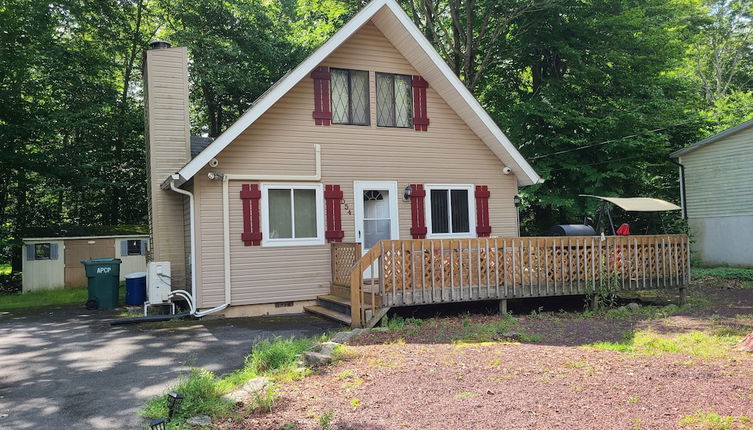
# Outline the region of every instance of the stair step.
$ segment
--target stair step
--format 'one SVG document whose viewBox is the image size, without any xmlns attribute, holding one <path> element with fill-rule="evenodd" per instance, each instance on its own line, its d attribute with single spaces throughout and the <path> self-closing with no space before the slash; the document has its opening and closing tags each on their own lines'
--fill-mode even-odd
<svg viewBox="0 0 753 430">
<path fill-rule="evenodd" d="M 317 296 L 317 299 L 323 301 L 331 302 L 342 306 L 349 307 L 351 303 L 350 299 L 349 299 L 329 294 L 331 295 L 323 295 Z"/>
<path fill-rule="evenodd" d="M 314 305 L 312 306 L 305 306 L 304 310 L 311 313 L 340 322 L 349 326 L 352 324 L 352 320 L 350 315 L 346 315 L 342 313 L 334 311 L 319 305 Z"/>
</svg>

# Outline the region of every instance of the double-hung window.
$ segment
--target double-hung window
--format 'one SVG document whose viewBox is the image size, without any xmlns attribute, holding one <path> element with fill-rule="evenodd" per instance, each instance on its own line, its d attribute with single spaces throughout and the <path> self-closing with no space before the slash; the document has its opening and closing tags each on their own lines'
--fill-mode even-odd
<svg viewBox="0 0 753 430">
<path fill-rule="evenodd" d="M 262 246 L 311 245 L 324 244 L 324 230 L 322 217 L 323 211 L 323 193 L 321 184 L 264 184 L 262 188 L 262 211 L 263 215 L 262 230 Z"/>
<path fill-rule="evenodd" d="M 475 228 L 473 190 L 473 185 L 426 185 L 426 189 L 428 201 L 426 208 L 427 213 L 428 233 L 429 237 L 475 237 L 474 232 Z"/>
<path fill-rule="evenodd" d="M 408 75 L 404 75 L 381 73 L 376 73 L 377 113 L 377 125 L 384 127 L 392 127 L 409 128 L 413 126 L 412 105 L 412 77 Z"/>
<path fill-rule="evenodd" d="M 331 71 L 331 98 L 332 124 L 370 125 L 369 98 L 369 73 L 365 71 L 341 69 L 333 69 Z"/>
</svg>

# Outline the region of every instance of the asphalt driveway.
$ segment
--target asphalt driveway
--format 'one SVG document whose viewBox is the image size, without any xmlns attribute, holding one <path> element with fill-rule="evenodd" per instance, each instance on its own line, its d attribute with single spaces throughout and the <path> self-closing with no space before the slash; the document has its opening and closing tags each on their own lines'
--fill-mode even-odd
<svg viewBox="0 0 753 430">
<path fill-rule="evenodd" d="M 308 315 L 199 321 L 177 327 L 161 328 L 144 325 L 112 327 L 105 321 L 114 315 L 69 308 L 60 308 L 7 313 L 0 313 L 0 429 L 42 429 L 55 428 L 78 429 L 142 429 L 145 422 L 136 412 L 147 399 L 163 392 L 191 367 L 202 367 L 220 374 L 230 372 L 242 366 L 244 357 L 257 339 L 270 337 L 311 336 L 340 328 L 337 324 Z"/>
</svg>

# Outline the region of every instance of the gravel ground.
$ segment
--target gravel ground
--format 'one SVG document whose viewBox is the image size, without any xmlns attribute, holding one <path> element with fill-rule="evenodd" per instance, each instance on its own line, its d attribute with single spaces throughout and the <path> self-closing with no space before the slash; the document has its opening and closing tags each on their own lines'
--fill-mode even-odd
<svg viewBox="0 0 753 430">
<path fill-rule="evenodd" d="M 515 329 L 537 338 L 535 342 L 495 342 L 463 344 L 443 339 L 452 338 L 452 327 L 493 322 L 495 317 L 481 315 L 440 319 L 440 326 L 386 333 L 373 333 L 358 339 L 358 344 L 348 348 L 349 357 L 302 380 L 280 387 L 281 396 L 273 412 L 266 414 L 252 414 L 240 422 L 225 422 L 224 428 L 243 429 L 322 429 L 321 418 L 331 414 L 331 428 L 344 429 L 549 429 L 649 429 L 704 428 L 680 425 L 681 418 L 704 410 L 725 416 L 753 417 L 753 355 L 728 349 L 723 358 L 697 358 L 682 352 L 646 356 L 582 347 L 595 341 L 618 341 L 632 331 L 649 328 L 664 335 L 673 335 L 695 330 L 753 330 L 753 290 L 716 287 L 695 287 L 696 305 L 678 314 L 662 319 L 629 318 L 625 319 L 579 318 L 577 314 L 533 315 L 519 317 Z M 741 417 L 727 428 L 753 428 L 751 422 Z"/>
</svg>

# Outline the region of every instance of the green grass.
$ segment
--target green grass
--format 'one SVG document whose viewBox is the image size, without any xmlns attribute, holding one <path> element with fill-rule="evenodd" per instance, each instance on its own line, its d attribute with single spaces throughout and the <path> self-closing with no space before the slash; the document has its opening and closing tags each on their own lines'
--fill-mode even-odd
<svg viewBox="0 0 753 430">
<path fill-rule="evenodd" d="M 751 428 L 751 418 L 747 416 L 724 416 L 708 411 L 697 411 L 695 414 L 682 417 L 678 423 L 683 427 L 687 427 L 695 429 L 714 430 L 727 430 Z"/>
<path fill-rule="evenodd" d="M 277 338 L 273 340 L 262 340 L 256 343 L 250 353 L 246 358 L 244 367 L 222 378 L 205 369 L 194 369 L 180 380 L 178 384 L 169 391 L 177 391 L 185 396 L 183 403 L 173 420 L 168 425 L 168 429 L 179 429 L 190 428 L 184 423 L 187 418 L 198 415 L 208 415 L 214 418 L 233 416 L 233 404 L 223 399 L 223 395 L 241 386 L 246 382 L 258 376 L 266 376 L 276 381 L 284 381 L 300 377 L 302 373 L 297 369 L 297 356 L 312 347 L 314 340 L 310 338 L 298 339 L 289 339 Z M 141 415 L 150 418 L 161 418 L 167 416 L 167 395 L 161 395 L 148 401 L 141 410 Z M 273 407 L 276 399 L 276 390 L 272 387 L 256 399 L 251 408 L 267 411 Z"/>
<path fill-rule="evenodd" d="M 44 290 L 5 295 L 0 295 L 0 311 L 5 311 L 14 309 L 44 307 L 49 306 L 74 305 L 84 305 L 88 298 L 88 292 L 86 287 L 67 287 L 53 290 Z M 119 290 L 119 302 L 121 306 L 124 304 L 125 296 L 125 289 L 124 282 L 121 282 Z"/>
<path fill-rule="evenodd" d="M 31 292 L 7 295 L 0 295 L 0 311 L 15 309 L 58 305 L 83 304 L 87 301 L 87 288 L 62 288 L 64 289 L 36 291 Z"/>
<path fill-rule="evenodd" d="M 9 264 L 0 264 L 0 275 L 7 275 L 11 274 L 12 268 L 13 267 Z"/>
<path fill-rule="evenodd" d="M 715 334 L 709 334 L 698 330 L 674 336 L 664 336 L 649 329 L 627 334 L 621 342 L 599 342 L 588 345 L 588 347 L 638 355 L 653 356 L 657 355 L 678 353 L 700 358 L 731 358 L 734 353 L 731 348 L 743 338 L 736 333 L 722 332 Z"/>
<path fill-rule="evenodd" d="M 690 269 L 692 277 L 696 279 L 715 278 L 726 280 L 753 281 L 753 269 L 744 268 L 726 267 L 704 268 L 706 267 L 694 267 Z"/>
</svg>

